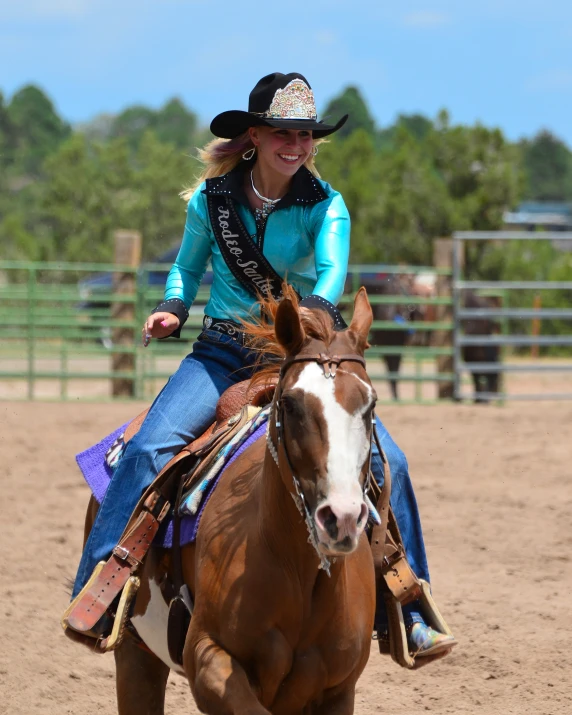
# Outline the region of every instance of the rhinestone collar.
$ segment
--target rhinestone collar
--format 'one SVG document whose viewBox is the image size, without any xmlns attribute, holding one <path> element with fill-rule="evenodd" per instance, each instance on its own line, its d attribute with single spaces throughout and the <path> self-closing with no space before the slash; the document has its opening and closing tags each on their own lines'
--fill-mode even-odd
<svg viewBox="0 0 572 715">
<path fill-rule="evenodd" d="M 309 206 L 325 200 L 329 198 L 321 183 L 306 167 L 302 165 L 293 178 L 288 191 L 276 206 L 276 210 L 282 210 L 294 205 L 303 206 Z M 252 168 L 246 160 L 238 164 L 234 169 L 222 176 L 206 180 L 206 188 L 202 191 L 207 195 L 222 195 L 229 196 L 249 208 L 250 204 L 244 190 L 244 173 Z"/>
</svg>

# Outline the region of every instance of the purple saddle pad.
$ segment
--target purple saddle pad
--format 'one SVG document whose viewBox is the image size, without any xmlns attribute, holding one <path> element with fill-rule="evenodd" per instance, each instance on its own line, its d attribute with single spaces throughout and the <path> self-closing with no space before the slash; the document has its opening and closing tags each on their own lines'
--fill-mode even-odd
<svg viewBox="0 0 572 715">
<path fill-rule="evenodd" d="M 105 459 L 106 452 L 116 439 L 125 431 L 127 423 L 96 444 L 76 456 L 76 460 L 84 477 L 96 500 L 101 503 L 105 495 L 113 474 Z M 205 507 L 224 470 L 243 452 L 258 439 L 265 434 L 266 424 L 264 423 L 241 445 L 205 492 L 200 508 L 195 516 L 183 516 L 181 523 L 181 544 L 184 545 L 192 542 L 196 539 L 199 523 Z M 156 546 L 171 547 L 173 540 L 173 520 L 169 517 L 162 523 L 154 543 Z"/>
</svg>

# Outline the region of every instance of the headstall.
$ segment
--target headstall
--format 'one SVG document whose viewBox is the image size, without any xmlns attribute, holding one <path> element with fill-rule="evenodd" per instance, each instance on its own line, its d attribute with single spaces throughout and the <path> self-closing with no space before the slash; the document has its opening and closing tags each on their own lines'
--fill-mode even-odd
<svg viewBox="0 0 572 715">
<path fill-rule="evenodd" d="M 274 398 L 274 420 L 277 432 L 278 448 L 274 445 L 270 432 L 270 426 L 271 420 L 268 421 L 267 434 L 267 447 L 276 465 L 280 470 L 280 463 L 278 450 L 281 445 L 291 474 L 295 492 L 291 494 L 297 507 L 305 521 L 309 536 L 308 541 L 314 548 L 320 560 L 319 568 L 324 570 L 331 577 L 330 569 L 331 563 L 336 559 L 330 559 L 320 552 L 315 525 L 312 520 L 308 504 L 299 481 L 296 475 L 287 450 L 284 435 L 284 426 L 282 416 L 281 386 L 279 381 Z M 296 363 L 309 362 L 314 362 L 322 366 L 324 377 L 328 379 L 334 379 L 341 362 L 356 362 L 365 368 L 365 359 L 357 354 L 329 355 L 324 353 L 290 357 L 285 358 L 280 370 L 280 380 L 289 367 Z M 368 507 L 370 517 L 377 523 L 382 523 L 378 513 L 367 494 L 370 485 L 372 452 L 373 441 L 375 438 L 381 456 L 383 455 L 376 430 L 375 413 L 372 411 L 372 432 L 370 443 L 367 474 L 363 489 L 364 499 Z"/>
<path fill-rule="evenodd" d="M 325 353 L 319 353 L 314 355 L 286 357 L 281 367 L 280 376 L 282 378 L 288 368 L 293 364 L 303 362 L 315 362 L 322 366 L 325 378 L 335 378 L 338 366 L 342 362 L 356 362 L 362 365 L 365 369 L 366 363 L 364 358 L 357 354 L 329 355 Z"/>
</svg>

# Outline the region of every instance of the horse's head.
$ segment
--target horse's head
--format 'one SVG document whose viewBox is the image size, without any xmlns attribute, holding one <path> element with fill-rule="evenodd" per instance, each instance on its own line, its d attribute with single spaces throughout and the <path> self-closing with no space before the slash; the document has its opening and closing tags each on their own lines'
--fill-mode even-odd
<svg viewBox="0 0 572 715">
<path fill-rule="evenodd" d="M 373 314 L 364 288 L 356 296 L 352 321 L 348 329 L 341 332 L 334 332 L 328 315 L 324 312 L 299 309 L 293 301 L 286 298 L 280 303 L 275 318 L 276 338 L 286 353 L 276 396 L 276 423 L 273 428 L 277 442 L 281 476 L 289 492 L 299 489 L 298 499 L 304 501 L 319 549 L 325 555 L 338 555 L 353 552 L 368 520 L 368 509 L 363 495 L 369 471 L 372 423 L 376 394 L 366 372 L 363 358 Z"/>
</svg>

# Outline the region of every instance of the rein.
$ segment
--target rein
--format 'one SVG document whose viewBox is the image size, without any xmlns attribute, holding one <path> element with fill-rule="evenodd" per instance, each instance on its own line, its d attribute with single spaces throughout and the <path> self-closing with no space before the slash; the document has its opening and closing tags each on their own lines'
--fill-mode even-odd
<svg viewBox="0 0 572 715">
<path fill-rule="evenodd" d="M 270 433 L 270 419 L 268 423 L 267 436 L 267 447 L 275 463 L 280 471 L 280 460 L 278 450 L 281 445 L 285 456 L 287 465 L 291 475 L 295 493 L 290 492 L 299 511 L 303 517 L 309 534 L 309 541 L 314 548 L 320 561 L 319 568 L 324 570 L 331 577 L 330 566 L 335 560 L 327 557 L 320 551 L 315 526 L 312 520 L 308 504 L 299 480 L 296 475 L 287 449 L 284 433 L 284 424 L 282 416 L 281 386 L 279 381 L 274 398 L 274 421 L 277 432 L 278 447 L 275 446 Z M 280 381 L 290 366 L 296 363 L 309 362 L 314 362 L 322 366 L 324 377 L 328 379 L 335 379 L 338 368 L 341 362 L 355 362 L 366 368 L 365 358 L 357 354 L 329 355 L 324 353 L 302 356 L 286 357 L 280 369 Z M 377 525 L 381 524 L 381 520 L 367 493 L 370 487 L 371 473 L 372 448 L 374 438 L 383 456 L 376 429 L 375 414 L 372 412 L 372 432 L 370 440 L 367 475 L 363 487 L 364 500 L 368 506 L 369 514 Z"/>
</svg>

